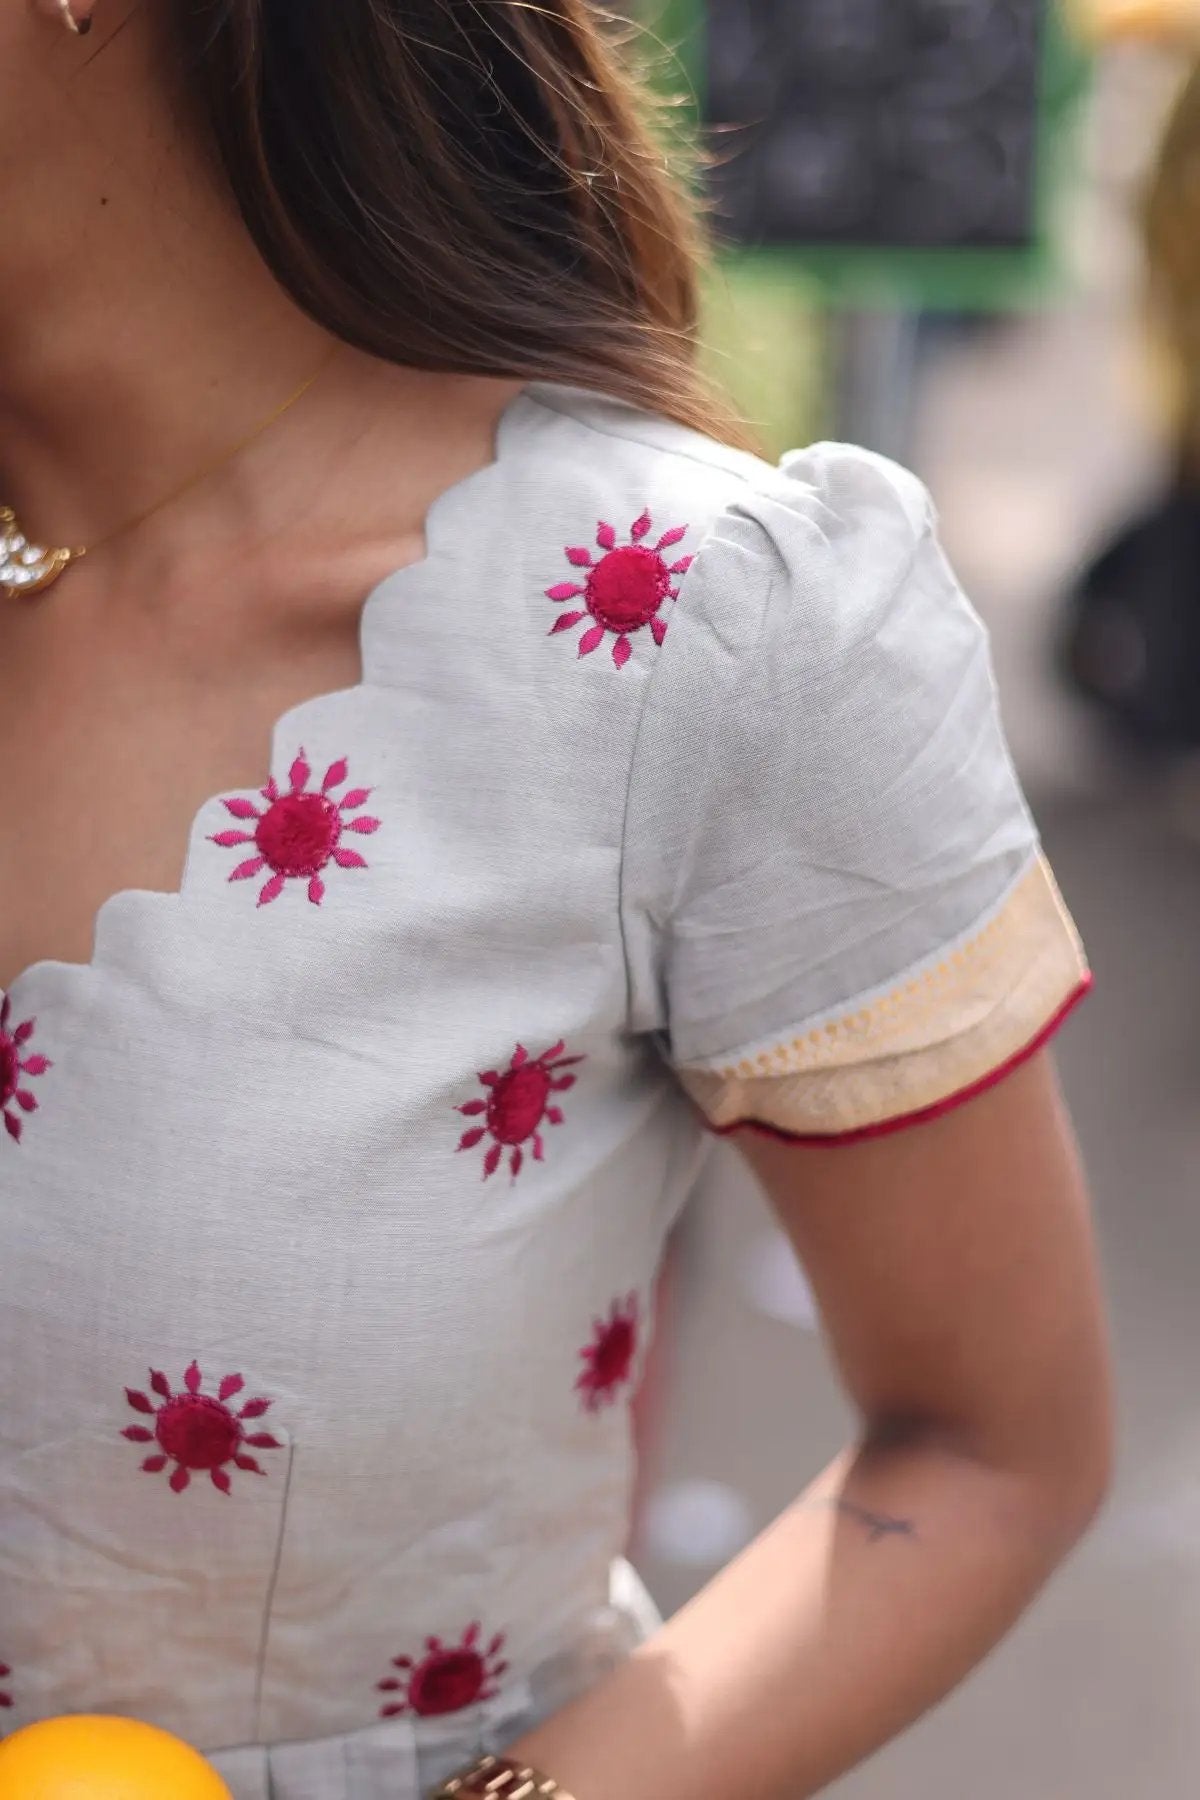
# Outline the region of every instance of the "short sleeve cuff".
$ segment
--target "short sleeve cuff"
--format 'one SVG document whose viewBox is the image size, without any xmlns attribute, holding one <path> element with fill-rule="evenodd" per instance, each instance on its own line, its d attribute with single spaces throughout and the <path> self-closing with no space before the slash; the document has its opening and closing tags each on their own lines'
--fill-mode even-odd
<svg viewBox="0 0 1200 1800">
<path fill-rule="evenodd" d="M 961 941 L 887 990 L 778 1038 L 678 1070 L 681 1080 L 714 1131 L 725 1134 L 749 1127 L 812 1145 L 852 1143 L 912 1126 L 940 1115 L 992 1086 L 1046 1044 L 1092 985 L 1082 945 L 1045 859 L 1039 855 L 990 917 Z"/>
</svg>

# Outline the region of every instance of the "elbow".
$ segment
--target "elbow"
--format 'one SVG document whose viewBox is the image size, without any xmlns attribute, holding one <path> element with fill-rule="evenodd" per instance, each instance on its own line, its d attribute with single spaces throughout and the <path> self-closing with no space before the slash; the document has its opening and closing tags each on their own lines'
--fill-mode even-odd
<svg viewBox="0 0 1200 1800">
<path fill-rule="evenodd" d="M 1008 1415 L 1003 1424 L 890 1417 L 869 1422 L 863 1448 L 867 1461 L 921 1451 L 967 1475 L 1002 1536 L 1040 1545 L 1039 1558 L 1054 1564 L 1064 1559 L 1087 1533 L 1107 1502 L 1115 1472 L 1115 1435 L 1113 1411 L 1108 1388 L 1099 1386 L 1085 1396 L 1077 1390 L 1069 1404 L 1030 1408 L 1024 1417 Z"/>
<path fill-rule="evenodd" d="M 1115 1473 L 1115 1433 L 1112 1419 L 1110 1414 L 1097 1422 L 1089 1433 L 1072 1433 L 1072 1453 L 1045 1478 L 1046 1503 L 1059 1524 L 1069 1548 L 1086 1534 L 1103 1510 L 1111 1491 Z"/>
<path fill-rule="evenodd" d="M 1009 1479 L 1016 1478 L 1029 1525 L 1057 1562 L 1065 1558 L 1087 1534 L 1106 1505 L 1114 1477 L 1115 1454 L 1112 1422 L 1108 1416 L 1098 1416 L 1085 1423 L 1075 1419 L 1061 1427 L 1056 1444 L 1040 1446 L 1040 1453 L 1008 1459 Z"/>
<path fill-rule="evenodd" d="M 1107 1366 L 1099 1362 L 1092 1379 L 1074 1384 L 1039 1416 L 1039 1409 L 1031 1408 L 1036 1428 L 1030 1431 L 1029 1465 L 1049 1517 L 1058 1528 L 1068 1549 L 1084 1536 L 1100 1514 L 1110 1494 L 1116 1467 L 1116 1424 L 1112 1382 Z"/>
</svg>

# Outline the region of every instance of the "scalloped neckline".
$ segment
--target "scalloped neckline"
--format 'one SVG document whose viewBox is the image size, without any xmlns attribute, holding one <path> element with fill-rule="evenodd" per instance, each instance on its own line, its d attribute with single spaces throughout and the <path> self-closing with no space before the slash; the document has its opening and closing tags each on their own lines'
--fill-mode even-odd
<svg viewBox="0 0 1200 1800">
<path fill-rule="evenodd" d="M 406 587 L 419 584 L 445 557 L 462 521 L 466 525 L 482 491 L 491 485 L 510 460 L 522 423 L 532 413 L 543 409 L 533 389 L 540 384 L 525 383 L 497 415 L 491 458 L 450 484 L 429 504 L 423 522 L 424 554 L 388 573 L 373 585 L 358 607 L 359 677 L 348 686 L 318 691 L 276 716 L 268 731 L 266 779 L 291 759 L 283 753 L 284 736 L 297 716 L 373 686 L 368 667 L 370 634 L 378 611 L 399 603 Z M 121 887 L 106 897 L 92 915 L 91 952 L 86 961 L 46 956 L 23 966 L 6 987 L 0 984 L 0 998 L 14 996 L 49 973 L 81 978 L 101 967 L 105 925 L 116 913 L 181 907 L 189 885 L 205 820 L 225 798 L 259 794 L 263 782 L 254 780 L 246 785 L 207 796 L 193 814 L 186 835 L 182 872 L 176 888 Z"/>
</svg>

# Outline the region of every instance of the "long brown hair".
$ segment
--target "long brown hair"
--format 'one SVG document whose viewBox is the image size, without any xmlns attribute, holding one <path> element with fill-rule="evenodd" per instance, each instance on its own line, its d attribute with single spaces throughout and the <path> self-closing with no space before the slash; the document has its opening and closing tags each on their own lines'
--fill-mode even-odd
<svg viewBox="0 0 1200 1800">
<path fill-rule="evenodd" d="M 312 316 L 337 336 L 381 358 L 420 367 L 555 381 L 601 390 L 728 439 L 745 439 L 696 369 L 697 273 L 702 245 L 689 199 L 667 172 L 662 136 L 650 127 L 653 101 L 625 68 L 589 0 L 173 0 L 190 87 L 197 93 L 246 224 L 279 281 Z"/>
</svg>

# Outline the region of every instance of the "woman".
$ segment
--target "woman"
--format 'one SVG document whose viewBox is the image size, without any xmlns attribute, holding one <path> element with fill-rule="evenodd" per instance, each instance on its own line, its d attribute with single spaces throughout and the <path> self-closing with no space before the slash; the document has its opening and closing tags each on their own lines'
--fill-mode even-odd
<svg viewBox="0 0 1200 1800">
<path fill-rule="evenodd" d="M 1001 743 L 983 637 L 938 553 L 926 497 L 911 477 L 858 451 L 821 448 L 774 470 L 732 447 L 692 370 L 693 256 L 686 219 L 628 86 L 584 7 L 343 0 L 334 9 L 267 0 L 0 0 L 0 474 L 10 511 L 0 625 L 1 1192 L 0 1651 L 13 1723 L 79 1709 L 126 1712 L 169 1726 L 211 1752 L 238 1800 L 392 1800 L 488 1790 L 601 1800 L 727 1800 L 813 1793 L 943 1695 L 1010 1624 L 1094 1513 L 1109 1457 L 1105 1361 L 1081 1181 L 1043 1044 L 1088 982 Z M 629 1487 L 628 1418 L 659 1247 L 696 1170 L 705 1123 L 739 1138 L 811 1273 L 862 1433 L 761 1541 L 661 1632 L 620 1557 Z"/>
</svg>

